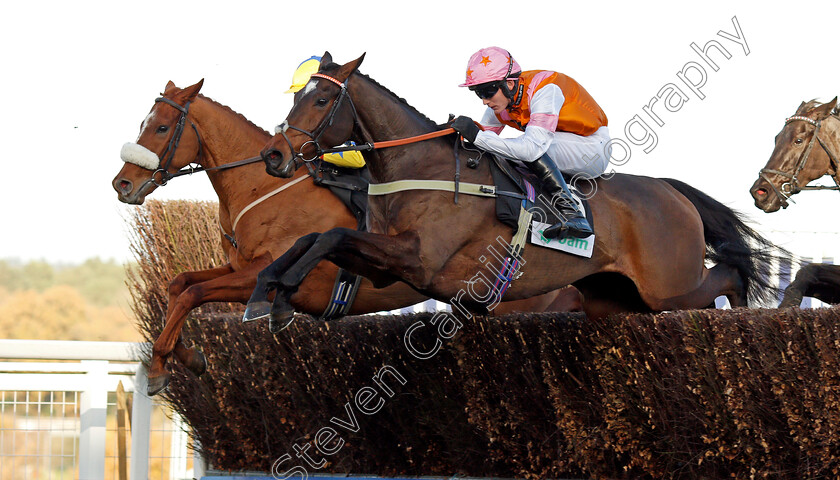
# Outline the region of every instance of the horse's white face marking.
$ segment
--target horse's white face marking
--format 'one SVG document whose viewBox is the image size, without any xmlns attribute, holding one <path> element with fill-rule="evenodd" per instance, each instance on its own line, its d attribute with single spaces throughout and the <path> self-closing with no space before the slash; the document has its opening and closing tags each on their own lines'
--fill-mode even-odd
<svg viewBox="0 0 840 480">
<path fill-rule="evenodd" d="M 153 121 L 156 116 L 156 112 L 152 111 L 147 116 L 144 120 L 141 125 L 140 133 L 138 136 L 138 140 L 146 130 Z"/>
<path fill-rule="evenodd" d="M 288 129 L 288 124 L 285 120 L 284 122 L 276 126 L 274 131 L 275 135 L 278 134 L 285 133 Z"/>
<path fill-rule="evenodd" d="M 308 94 L 316 88 L 316 80 L 310 80 L 306 85 L 303 90 L 302 93 L 304 96 Z"/>
</svg>

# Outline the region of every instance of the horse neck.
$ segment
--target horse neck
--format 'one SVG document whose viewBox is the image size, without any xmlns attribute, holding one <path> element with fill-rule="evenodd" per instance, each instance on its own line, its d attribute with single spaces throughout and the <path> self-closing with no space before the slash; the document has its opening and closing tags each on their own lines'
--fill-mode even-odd
<svg viewBox="0 0 840 480">
<path fill-rule="evenodd" d="M 427 119 L 394 95 L 364 76 L 355 73 L 348 83 L 348 90 L 356 110 L 358 123 L 362 130 L 359 135 L 366 134 L 373 138 L 362 138 L 363 141 L 377 142 L 407 138 L 431 132 L 437 129 Z M 437 170 L 444 168 L 452 169 L 454 160 L 444 144 L 449 140 L 435 139 L 401 146 L 375 150 L 369 155 L 367 163 L 373 182 L 380 183 L 409 178 L 436 178 Z"/>
<path fill-rule="evenodd" d="M 259 155 L 260 150 L 270 138 L 269 134 L 253 124 L 240 115 L 206 98 L 199 96 L 189 113 L 201 136 L 202 152 L 198 163 L 208 169 Z M 206 172 L 219 200 L 220 213 L 233 216 L 248 203 L 255 194 L 261 195 L 270 185 L 278 183 L 265 173 L 263 161 L 226 170 Z M 228 223 L 223 218 L 221 223 Z"/>
<path fill-rule="evenodd" d="M 823 134 L 821 135 L 827 149 L 833 155 L 835 160 L 840 161 L 840 117 L 832 114 L 823 120 L 822 124 Z M 825 175 L 831 174 L 832 167 L 834 171 L 833 178 L 840 185 L 840 168 L 836 165 L 832 164 L 832 160 L 830 158 L 828 170 L 822 174 Z"/>
</svg>

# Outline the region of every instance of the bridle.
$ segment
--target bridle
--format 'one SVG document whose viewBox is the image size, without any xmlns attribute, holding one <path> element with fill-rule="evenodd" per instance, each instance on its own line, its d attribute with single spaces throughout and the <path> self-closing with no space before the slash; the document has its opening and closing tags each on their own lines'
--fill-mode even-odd
<svg viewBox="0 0 840 480">
<path fill-rule="evenodd" d="M 197 163 L 202 151 L 201 145 L 202 145 L 201 137 L 196 126 L 192 120 L 188 118 L 190 103 L 189 101 L 183 107 L 171 100 L 164 97 L 160 97 L 154 100 L 156 103 L 161 102 L 168 104 L 180 112 L 180 114 L 173 133 L 165 150 L 158 157 L 162 159 L 158 169 L 152 173 L 151 181 L 158 187 L 163 186 L 172 178 L 179 175 L 180 171 L 172 175 L 168 170 L 173 160 L 187 121 L 189 122 L 195 134 L 199 145 L 195 159 L 189 164 L 188 173 L 192 173 L 192 164 Z M 154 179 L 157 174 L 161 174 L 161 179 L 160 184 Z"/>
<path fill-rule="evenodd" d="M 801 191 L 808 190 L 840 190 L 840 183 L 838 183 L 837 174 L 839 165 L 837 155 L 827 146 L 823 139 L 819 137 L 819 132 L 822 125 L 822 120 L 815 120 L 805 116 L 794 115 L 786 119 L 785 126 L 795 121 L 803 121 L 815 127 L 811 139 L 793 173 L 789 173 L 774 169 L 762 168 L 758 175 L 768 183 L 780 201 L 782 208 L 787 208 L 789 201 L 795 203 L 791 196 Z M 800 186 L 798 176 L 806 165 L 815 142 L 819 143 L 830 159 L 831 170 L 825 174 L 831 174 L 836 186 L 814 186 L 804 185 Z M 784 177 L 790 180 L 777 188 L 766 174 L 772 174 Z"/>
<path fill-rule="evenodd" d="M 368 133 L 363 124 L 359 120 L 357 110 L 347 89 L 347 80 L 343 82 L 325 74 L 315 73 L 311 77 L 323 78 L 339 86 L 340 90 L 329 112 L 317 127 L 311 132 L 301 128 L 291 125 L 286 120 L 275 128 L 275 134 L 283 136 L 290 150 L 294 154 L 292 161 L 297 169 L 298 161 L 304 162 L 312 173 L 311 163 L 325 154 L 352 151 L 370 151 L 379 149 L 406 145 L 456 133 L 453 128 L 449 127 L 440 130 L 405 138 L 374 142 L 370 140 L 350 146 L 341 146 L 330 148 L 322 148 L 320 144 L 321 137 L 333 123 L 338 110 L 345 99 L 350 103 L 354 126 L 358 126 L 364 138 L 372 139 L 372 135 Z M 286 132 L 289 128 L 302 133 L 312 139 L 305 142 L 300 146 L 300 150 L 296 152 Z M 303 150 L 309 143 L 315 147 L 315 154 L 310 158 L 304 158 Z"/>
<path fill-rule="evenodd" d="M 331 148 L 325 149 L 320 146 L 320 139 L 326 131 L 333 123 L 338 110 L 346 99 L 351 107 L 354 125 L 358 124 L 358 117 L 355 106 L 348 92 L 346 82 L 342 82 L 330 76 L 319 73 L 311 74 L 311 78 L 320 78 L 325 79 L 339 86 L 340 90 L 329 112 L 314 130 L 310 131 L 291 125 L 286 121 L 276 127 L 275 134 L 281 134 L 294 155 L 292 160 L 297 168 L 298 160 L 307 164 L 327 153 L 338 151 L 348 151 L 344 148 L 336 149 Z M 289 128 L 304 134 L 311 139 L 302 144 L 299 151 L 296 151 L 286 133 Z M 304 158 L 303 149 L 310 144 L 315 148 L 315 154 L 310 158 Z M 374 149 L 373 144 L 367 143 L 356 147 L 355 150 Z"/>
<path fill-rule="evenodd" d="M 190 175 L 194 173 L 228 169 L 261 161 L 261 157 L 257 156 L 230 163 L 208 168 L 203 167 L 199 163 L 203 150 L 203 143 L 196 125 L 188 116 L 191 102 L 187 102 L 183 107 L 165 97 L 155 98 L 155 103 L 162 102 L 171 106 L 180 112 L 174 131 L 164 151 L 158 156 L 161 160 L 158 168 L 154 170 L 150 178 L 140 188 L 144 188 L 147 184 L 152 183 L 158 187 L 165 186 L 171 179 L 185 175 Z M 187 121 L 189 122 L 196 136 L 198 144 L 196 156 L 188 165 L 174 173 L 168 171 L 172 163 Z M 160 180 L 155 179 L 159 173 Z"/>
</svg>

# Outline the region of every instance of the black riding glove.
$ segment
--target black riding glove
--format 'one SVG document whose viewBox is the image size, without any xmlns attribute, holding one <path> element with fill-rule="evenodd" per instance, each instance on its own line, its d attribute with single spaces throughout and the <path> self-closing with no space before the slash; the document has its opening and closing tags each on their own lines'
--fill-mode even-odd
<svg viewBox="0 0 840 480">
<path fill-rule="evenodd" d="M 479 132 L 479 128 L 471 118 L 464 116 L 458 116 L 450 125 L 453 129 L 463 136 L 468 142 L 474 143 Z"/>
</svg>

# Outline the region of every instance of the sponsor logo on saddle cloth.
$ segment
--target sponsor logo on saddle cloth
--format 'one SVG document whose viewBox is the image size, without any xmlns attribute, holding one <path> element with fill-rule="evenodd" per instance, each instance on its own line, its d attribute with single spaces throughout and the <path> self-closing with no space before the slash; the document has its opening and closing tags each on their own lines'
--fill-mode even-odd
<svg viewBox="0 0 840 480">
<path fill-rule="evenodd" d="M 595 239 L 595 234 L 585 238 L 548 239 L 543 234 L 544 230 L 550 227 L 552 224 L 540 222 L 536 220 L 532 220 L 531 225 L 531 235 L 530 240 L 532 244 L 558 250 L 574 255 L 591 258 L 594 249 Z M 582 211 L 586 211 L 584 205 L 573 188 L 571 190 L 575 200 Z"/>
</svg>

